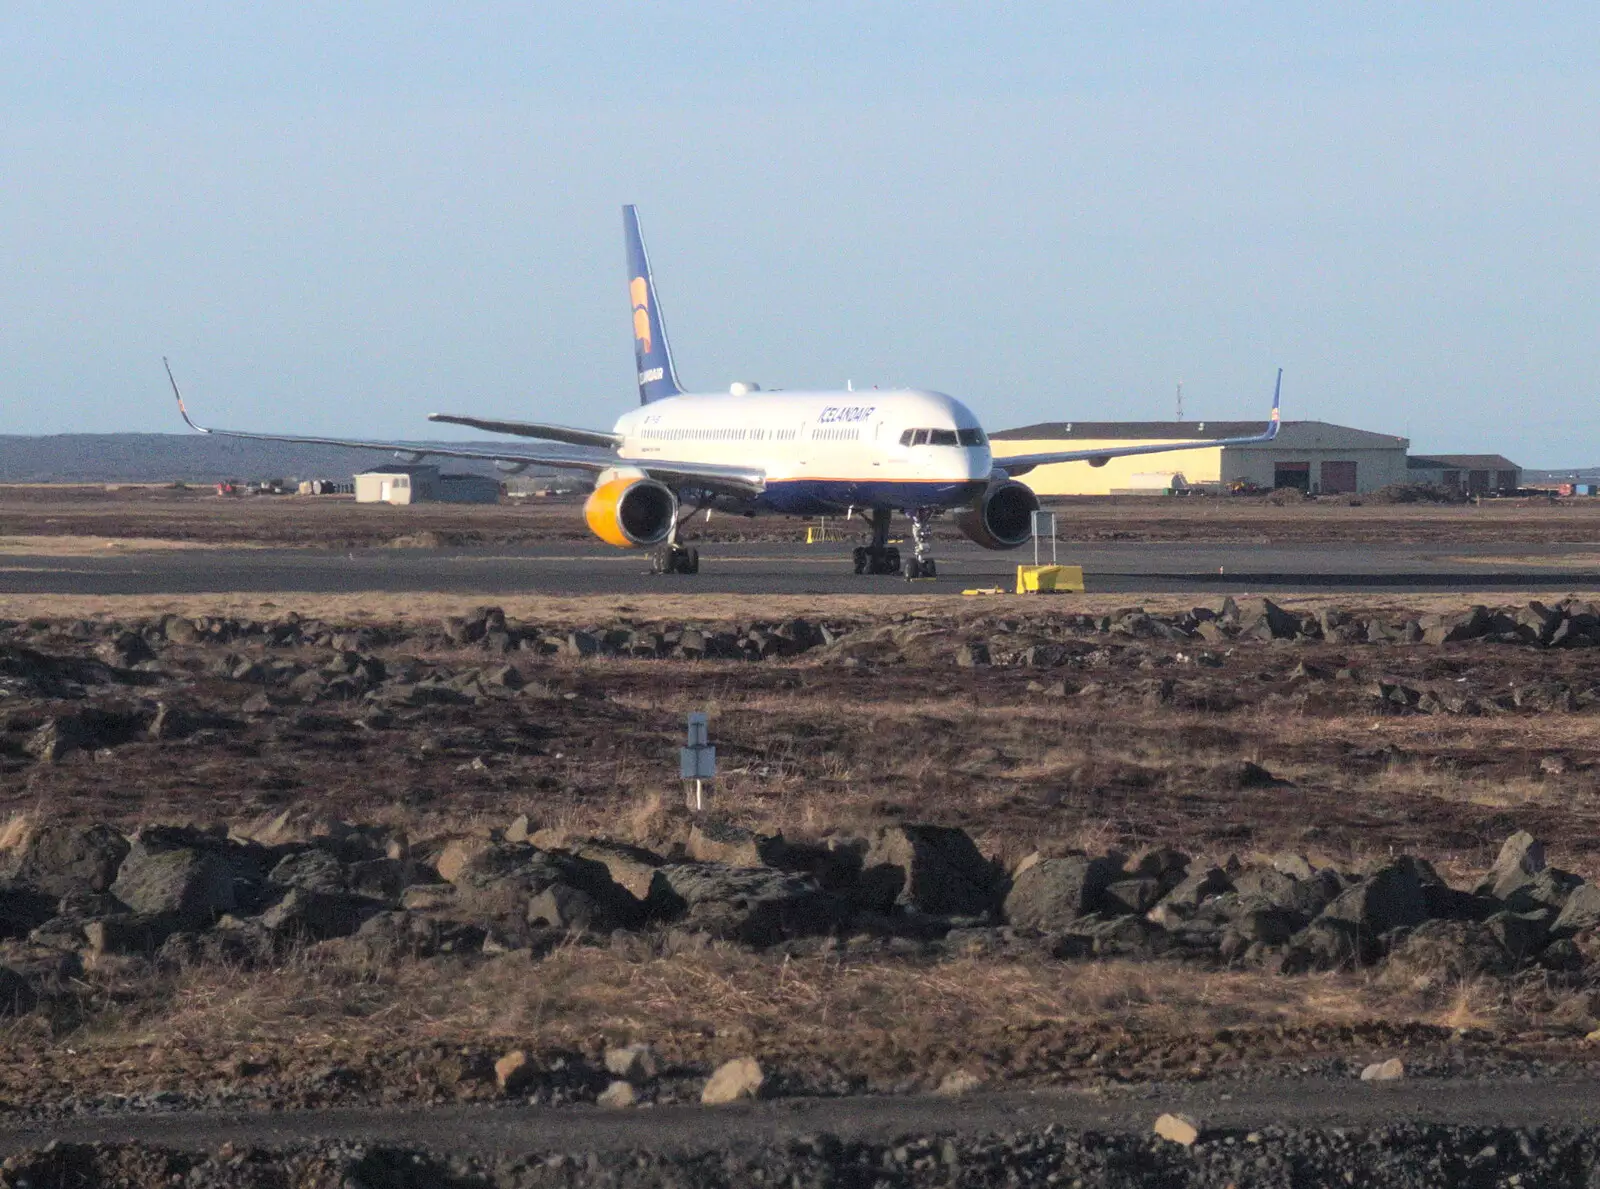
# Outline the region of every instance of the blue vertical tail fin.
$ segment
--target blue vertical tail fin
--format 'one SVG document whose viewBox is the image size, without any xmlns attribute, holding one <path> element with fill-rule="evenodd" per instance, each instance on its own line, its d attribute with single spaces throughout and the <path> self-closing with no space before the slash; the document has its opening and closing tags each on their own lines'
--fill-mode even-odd
<svg viewBox="0 0 1600 1189">
<path fill-rule="evenodd" d="M 682 390 L 678 382 L 635 206 L 626 204 L 623 209 L 627 247 L 633 335 L 641 404 L 680 394 Z"/>
</svg>

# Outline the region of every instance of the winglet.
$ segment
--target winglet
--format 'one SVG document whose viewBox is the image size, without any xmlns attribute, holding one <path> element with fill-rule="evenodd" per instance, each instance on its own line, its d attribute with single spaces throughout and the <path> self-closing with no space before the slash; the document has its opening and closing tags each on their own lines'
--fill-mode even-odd
<svg viewBox="0 0 1600 1189">
<path fill-rule="evenodd" d="M 188 414 L 182 397 L 167 358 L 163 356 L 163 364 L 176 399 L 180 414 L 187 425 L 192 429 L 201 433 L 209 433 L 212 431 L 200 426 L 193 421 Z"/>
<path fill-rule="evenodd" d="M 1281 426 L 1280 403 L 1283 370 L 1280 366 L 1277 373 L 1274 395 L 1266 437 L 1267 441 L 1275 438 Z"/>
</svg>

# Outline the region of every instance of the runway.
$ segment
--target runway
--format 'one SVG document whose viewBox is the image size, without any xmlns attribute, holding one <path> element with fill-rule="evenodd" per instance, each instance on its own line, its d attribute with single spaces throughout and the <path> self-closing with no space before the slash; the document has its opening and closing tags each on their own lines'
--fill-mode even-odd
<svg viewBox="0 0 1600 1189">
<path fill-rule="evenodd" d="M 1014 586 L 1016 565 L 1033 560 L 1031 550 L 994 554 L 966 543 L 940 544 L 938 579 L 918 582 L 852 574 L 847 544 L 709 544 L 703 547 L 701 572 L 694 576 L 652 576 L 647 555 L 576 541 L 526 547 L 440 550 L 176 549 L 87 556 L 0 555 L 0 594 L 138 595 L 277 592 L 348 594 L 368 591 L 554 595 L 645 594 L 666 589 L 727 594 L 879 594 L 886 597 Z M 1106 542 L 1061 545 L 1059 561 L 1083 566 L 1090 593 L 1415 591 L 1600 590 L 1600 551 L 1587 544 L 1513 546 L 1188 544 Z"/>
</svg>

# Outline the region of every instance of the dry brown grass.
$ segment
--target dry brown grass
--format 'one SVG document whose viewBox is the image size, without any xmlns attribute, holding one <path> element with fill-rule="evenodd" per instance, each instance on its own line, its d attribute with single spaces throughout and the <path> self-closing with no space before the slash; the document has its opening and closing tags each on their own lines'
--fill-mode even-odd
<svg viewBox="0 0 1600 1189">
<path fill-rule="evenodd" d="M 1504 1016 L 1463 993 L 1396 992 L 1358 974 L 1283 978 L 1256 972 L 1206 970 L 1167 964 L 1115 960 L 1076 964 L 959 958 L 936 963 L 816 957 L 780 960 L 734 951 L 650 958 L 573 945 L 531 965 L 524 954 L 510 954 L 466 970 L 453 963 L 405 961 L 377 965 L 333 947 L 303 955 L 274 972 L 246 974 L 203 967 L 180 975 L 167 999 L 73 1039 L 74 1046 L 151 1044 L 185 1047 L 363 1044 L 485 1043 L 593 1050 L 613 1042 L 647 1039 L 673 1061 L 701 1064 L 752 1050 L 789 1062 L 823 1061 L 849 1067 L 852 1053 L 907 1069 L 926 1054 L 971 1041 L 974 1052 L 995 1061 L 1007 1035 L 1103 1028 L 1169 1036 L 1202 1035 L 1221 1028 L 1318 1027 L 1374 1022 L 1439 1024 L 1462 1018 L 1468 1002 L 1476 1026 L 1496 1023 Z"/>
<path fill-rule="evenodd" d="M 196 543 L 168 539 L 132 537 L 111 539 L 69 535 L 27 535 L 23 536 L 0 536 L 0 556 L 13 555 L 61 557 L 105 556 L 109 554 L 192 549 L 204 547 Z"/>
</svg>

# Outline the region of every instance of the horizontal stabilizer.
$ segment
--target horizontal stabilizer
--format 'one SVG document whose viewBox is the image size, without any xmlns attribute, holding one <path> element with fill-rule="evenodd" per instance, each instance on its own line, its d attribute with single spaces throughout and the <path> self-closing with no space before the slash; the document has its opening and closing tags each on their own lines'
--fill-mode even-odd
<svg viewBox="0 0 1600 1189">
<path fill-rule="evenodd" d="M 621 445 L 621 436 L 610 432 L 589 430 L 552 424 L 485 419 L 461 415 L 433 414 L 427 419 L 433 422 L 456 424 L 490 432 L 566 443 L 575 445 L 600 447 L 613 449 Z"/>
</svg>

